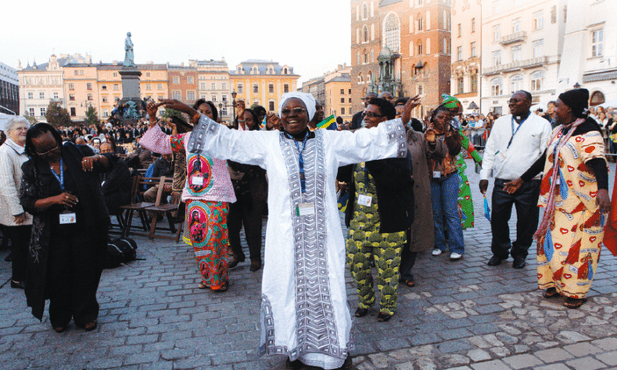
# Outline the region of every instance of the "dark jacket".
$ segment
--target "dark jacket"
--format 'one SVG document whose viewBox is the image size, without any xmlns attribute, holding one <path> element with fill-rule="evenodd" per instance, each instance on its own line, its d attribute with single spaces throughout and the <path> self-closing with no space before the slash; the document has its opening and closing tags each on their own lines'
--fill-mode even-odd
<svg viewBox="0 0 617 370">
<path fill-rule="evenodd" d="M 367 169 L 375 181 L 378 203 L 378 211 L 380 219 L 380 233 L 387 233 L 404 231 L 410 228 L 414 219 L 414 203 L 412 170 L 409 152 L 406 158 L 393 158 L 366 162 Z M 353 176 L 355 165 L 340 167 L 337 177 L 338 181 L 343 181 L 349 184 L 349 190 L 350 194 L 345 214 L 345 221 L 348 228 L 353 217 L 356 202 L 355 195 L 356 191 Z"/>
<path fill-rule="evenodd" d="M 34 205 L 37 200 L 46 198 L 62 193 L 61 189 L 48 164 L 44 161 L 36 157 L 30 159 L 22 165 L 23 174 L 20 193 L 21 203 L 25 211 L 33 215 L 32 235 L 29 246 L 26 293 L 27 303 L 32 309 L 33 315 L 41 320 L 43 315 L 46 297 L 46 284 L 50 239 L 52 223 L 50 217 L 58 217 L 57 213 L 51 208 L 43 212 L 36 212 Z M 106 170 L 97 164 L 92 172 L 86 172 L 82 170 L 81 163 L 82 157 L 93 155 L 92 151 L 89 147 L 68 142 L 62 145 L 62 158 L 74 179 L 78 189 L 78 197 L 84 211 L 83 227 L 91 237 L 92 243 L 83 246 L 84 252 L 100 257 L 101 266 L 90 266 L 101 270 L 107 242 L 107 233 L 110 220 L 101 190 L 98 173 Z"/>
<path fill-rule="evenodd" d="M 121 212 L 120 207 L 131 202 L 131 193 L 132 181 L 129 168 L 126 163 L 115 156 L 110 158 L 113 165 L 107 172 L 99 175 L 101 182 L 101 187 L 107 208 L 110 215 L 115 215 Z"/>
</svg>

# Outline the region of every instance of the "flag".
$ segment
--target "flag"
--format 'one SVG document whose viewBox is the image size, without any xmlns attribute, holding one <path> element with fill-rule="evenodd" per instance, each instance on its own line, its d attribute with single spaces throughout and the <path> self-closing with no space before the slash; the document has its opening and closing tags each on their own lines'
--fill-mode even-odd
<svg viewBox="0 0 617 370">
<path fill-rule="evenodd" d="M 265 116 L 261 124 L 260 125 L 260 130 L 266 130 L 267 116 Z"/>
<path fill-rule="evenodd" d="M 335 117 L 334 115 L 330 115 L 330 116 L 324 119 L 324 120 L 317 124 L 317 128 L 320 128 L 327 129 L 331 124 L 335 122 Z"/>
<path fill-rule="evenodd" d="M 491 219 L 490 210 L 487 199 L 486 200 L 486 196 L 484 193 L 484 213 L 485 217 L 489 220 L 490 223 Z"/>
</svg>

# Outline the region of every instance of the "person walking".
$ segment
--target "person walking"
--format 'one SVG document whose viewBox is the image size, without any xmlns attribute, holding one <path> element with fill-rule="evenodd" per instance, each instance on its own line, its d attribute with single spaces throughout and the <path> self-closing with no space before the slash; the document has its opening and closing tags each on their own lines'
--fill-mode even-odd
<svg viewBox="0 0 617 370">
<path fill-rule="evenodd" d="M 509 101 L 510 115 L 503 116 L 496 120 L 487 142 L 483 159 L 479 185 L 480 191 L 485 195 L 489 183 L 488 179 L 490 174 L 494 175 L 495 181 L 492 197 L 491 229 L 492 233 L 491 250 L 493 255 L 488 262 L 488 266 L 497 266 L 511 254 L 514 260 L 512 267 L 518 269 L 524 268 L 525 260 L 533 240 L 533 234 L 538 224 L 539 210 L 536 205 L 540 189 L 540 181 L 539 176 L 528 182 L 516 192 L 511 194 L 504 191 L 504 184 L 521 176 L 544 152 L 551 133 L 551 127 L 548 121 L 530 112 L 532 97 L 530 93 L 525 91 L 519 91 L 514 93 Z M 511 216 L 513 204 L 517 209 L 517 237 L 515 242 L 511 243 L 508 222 Z"/>
</svg>

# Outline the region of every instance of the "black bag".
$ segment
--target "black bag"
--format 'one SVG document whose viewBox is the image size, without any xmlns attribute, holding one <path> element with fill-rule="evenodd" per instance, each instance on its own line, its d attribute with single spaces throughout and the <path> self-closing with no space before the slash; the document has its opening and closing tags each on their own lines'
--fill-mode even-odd
<svg viewBox="0 0 617 370">
<path fill-rule="evenodd" d="M 114 268 L 118 266 L 122 263 L 127 263 L 136 259 L 136 254 L 137 244 L 133 239 L 129 238 L 117 238 L 108 242 L 107 247 L 107 255 L 106 268 Z"/>
</svg>

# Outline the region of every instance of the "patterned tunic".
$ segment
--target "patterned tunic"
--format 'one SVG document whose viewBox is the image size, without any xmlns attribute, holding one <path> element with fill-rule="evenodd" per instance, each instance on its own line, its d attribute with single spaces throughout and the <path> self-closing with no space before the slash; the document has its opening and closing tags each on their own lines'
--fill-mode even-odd
<svg viewBox="0 0 617 370">
<path fill-rule="evenodd" d="M 555 198 L 555 214 L 546 235 L 539 240 L 537 256 L 538 264 L 538 282 L 540 290 L 555 287 L 562 295 L 573 298 L 585 298 L 590 288 L 597 266 L 604 233 L 603 226 L 603 217 L 596 203 L 596 196 L 598 188 L 595 176 L 585 163 L 594 158 L 604 158 L 604 145 L 601 133 L 597 131 L 591 131 L 584 134 L 571 137 L 558 154 L 558 168 L 554 166 L 554 149 L 561 136 L 561 134 L 549 145 L 539 201 L 539 207 L 546 207 L 547 196 L 551 186 L 557 186 L 559 190 Z M 550 178 L 554 170 L 559 171 L 559 183 L 550 184 Z"/>
</svg>

